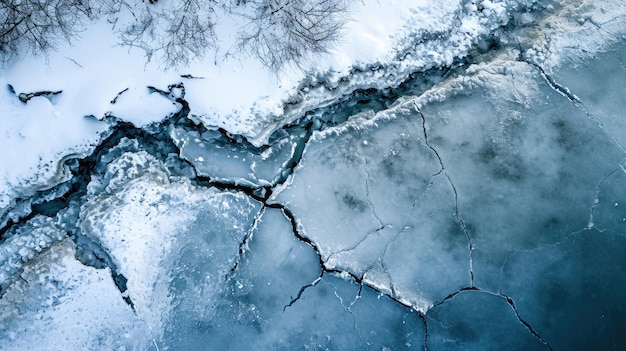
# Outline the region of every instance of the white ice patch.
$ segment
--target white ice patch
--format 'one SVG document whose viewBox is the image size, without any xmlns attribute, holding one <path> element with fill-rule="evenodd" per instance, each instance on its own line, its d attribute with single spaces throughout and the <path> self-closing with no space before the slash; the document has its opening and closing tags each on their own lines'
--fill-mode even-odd
<svg viewBox="0 0 626 351">
<path fill-rule="evenodd" d="M 109 269 L 96 269 L 84 266 L 75 259 L 76 251 L 73 243 L 67 239 L 52 246 L 34 261 L 24 267 L 19 280 L 5 291 L 0 302 L 0 345 L 3 350 L 48 350 L 55 348 L 67 350 L 124 349 L 148 349 L 153 343 L 151 332 L 124 301 L 113 283 Z"/>
<path fill-rule="evenodd" d="M 99 243 L 110 255 L 120 274 L 127 278 L 128 293 L 134 304 L 136 313 L 153 330 L 165 331 L 169 320 L 180 308 L 188 312 L 197 309 L 200 314 L 209 313 L 209 309 L 195 304 L 198 300 L 207 305 L 221 289 L 222 277 L 230 268 L 238 253 L 238 244 L 248 227 L 252 226 L 251 218 L 259 207 L 251 202 L 246 195 L 235 193 L 221 193 L 214 189 L 198 188 L 190 184 L 188 180 L 171 179 L 158 161 L 144 152 L 125 154 L 110 165 L 104 178 L 110 181 L 103 192 L 90 198 L 81 208 L 81 229 L 83 233 Z"/>
<path fill-rule="evenodd" d="M 534 62 L 542 66 L 546 72 L 552 73 L 564 64 L 570 62 L 579 63 L 601 51 L 608 49 L 611 45 L 625 38 L 626 28 L 626 5 L 623 1 L 607 0 L 596 1 L 591 0 L 573 2 L 564 2 L 558 7 L 551 6 L 552 14 L 544 20 L 545 24 L 537 28 L 541 31 L 533 34 L 551 39 L 536 41 L 535 45 L 526 52 L 527 56 Z"/>
</svg>

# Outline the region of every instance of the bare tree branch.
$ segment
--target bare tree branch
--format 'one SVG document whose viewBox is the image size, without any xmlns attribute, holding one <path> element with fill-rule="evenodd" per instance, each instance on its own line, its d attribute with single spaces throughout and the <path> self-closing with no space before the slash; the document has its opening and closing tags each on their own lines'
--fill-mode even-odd
<svg viewBox="0 0 626 351">
<path fill-rule="evenodd" d="M 157 11 L 150 9 L 150 5 L 137 17 L 135 21 L 122 30 L 120 34 L 120 45 L 142 48 L 146 52 L 146 56 L 149 60 L 155 55 L 159 56 L 160 62 L 167 67 L 176 67 L 188 65 L 194 59 L 203 57 L 209 48 L 215 48 L 217 40 L 214 31 L 214 11 L 212 2 L 200 0 L 182 0 L 175 4 L 175 8 L 164 8 Z"/>
<path fill-rule="evenodd" d="M 238 53 L 256 57 L 272 71 L 277 72 L 288 64 L 298 65 L 311 54 L 324 52 L 340 38 L 341 30 L 347 19 L 346 15 L 349 0 L 232 0 L 218 5 L 218 0 L 175 0 L 165 3 L 159 3 L 155 0 L 32 0 L 0 0 L 0 61 L 9 61 L 21 50 L 37 55 L 56 49 L 59 42 L 72 42 L 84 28 L 85 22 L 108 15 L 109 22 L 117 26 L 117 15 L 124 8 L 133 13 L 134 19 L 119 28 L 119 45 L 144 49 L 148 62 L 155 57 L 167 68 L 185 66 L 195 59 L 204 57 L 209 49 L 217 49 L 218 41 L 215 32 L 216 7 L 220 6 L 227 15 L 243 17 L 248 23 L 239 31 L 235 49 Z"/>
<path fill-rule="evenodd" d="M 25 45 L 25 49 L 36 55 L 45 53 L 56 48 L 58 41 L 70 42 L 76 38 L 79 32 L 83 30 L 85 20 L 95 17 L 97 11 L 89 0 L 0 0 L 0 60 L 9 61 L 17 52 L 21 45 Z"/>
<path fill-rule="evenodd" d="M 299 65 L 310 53 L 326 53 L 328 48 L 340 39 L 342 29 L 347 20 L 346 14 L 348 7 L 348 0 L 253 0 L 243 3 L 253 7 L 253 15 L 248 17 L 248 23 L 239 34 L 236 46 L 237 51 L 255 56 L 271 70 L 277 72 L 286 65 L 291 64 Z"/>
</svg>

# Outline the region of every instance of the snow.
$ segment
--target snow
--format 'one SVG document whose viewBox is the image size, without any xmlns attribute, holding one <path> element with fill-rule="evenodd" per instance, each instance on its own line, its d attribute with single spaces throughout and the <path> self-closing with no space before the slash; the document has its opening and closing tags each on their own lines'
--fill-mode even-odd
<svg viewBox="0 0 626 351">
<path fill-rule="evenodd" d="M 25 197 L 40 189 L 46 189 L 48 185 L 60 183 L 67 178 L 68 171 L 59 163 L 59 159 L 84 156 L 91 151 L 106 130 L 106 124 L 71 112 L 73 104 L 62 93 L 51 101 L 44 97 L 34 97 L 24 105 L 7 87 L 8 82 L 0 75 L 0 84 L 4 86 L 0 91 L 0 103 L 3 107 L 2 116 L 0 147 L 5 151 L 0 159 L 0 212 L 2 214 L 13 198 Z"/>
<path fill-rule="evenodd" d="M 61 43 L 58 51 L 52 52 L 45 58 L 25 56 L 0 71 L 0 86 L 10 84 L 17 94 L 41 91 L 63 91 L 53 104 L 39 97 L 24 105 L 5 89 L 0 94 L 4 118 L 0 131 L 5 136 L 0 145 L 4 150 L 24 150 L 18 163 L 15 153 L 2 158 L 0 181 L 0 208 L 6 208 L 12 198 L 26 195 L 47 182 L 54 183 L 56 160 L 72 153 L 80 155 L 88 154 L 111 126 L 83 117 L 93 116 L 100 120 L 109 114 L 141 127 L 170 115 L 177 107 L 167 99 L 149 91 L 148 85 L 163 89 L 171 84 L 184 83 L 187 100 L 196 119 L 207 126 L 223 127 L 231 133 L 247 135 L 254 144 L 264 143 L 273 129 L 311 106 L 322 104 L 326 91 L 305 93 L 303 106 L 294 111 L 285 111 L 283 104 L 302 94 L 296 90 L 306 71 L 333 72 L 327 79 L 331 82 L 349 74 L 352 65 L 389 61 L 394 54 L 396 42 L 406 43 L 407 37 L 432 30 L 454 30 L 455 13 L 460 11 L 459 2 L 449 1 L 433 6 L 428 1 L 396 1 L 390 5 L 371 0 L 353 4 L 343 41 L 328 54 L 306 63 L 303 70 L 289 69 L 274 76 L 252 58 L 229 58 L 216 62 L 210 57 L 178 70 L 163 70 L 156 59 L 147 63 L 141 50 L 124 48 L 116 45 L 115 32 L 104 17 L 98 24 L 90 25 L 73 46 Z M 398 77 L 405 77 L 407 71 L 449 63 L 452 58 L 465 54 L 473 38 L 492 29 L 502 21 L 503 4 L 494 4 L 493 17 L 481 17 L 471 13 L 465 18 L 458 38 L 450 38 L 445 46 L 427 46 L 423 49 L 436 54 L 425 56 L 419 48 L 412 55 L 416 62 L 404 62 L 405 67 Z M 379 86 L 380 76 L 356 78 L 348 88 L 352 89 L 365 85 Z M 226 39 L 237 23 L 230 17 L 226 17 L 218 29 Z M 24 181 L 35 169 L 44 170 L 38 181 Z M 202 79 L 188 79 L 180 77 L 186 73 Z M 392 78 L 385 85 L 399 84 Z M 123 90 L 115 104 L 110 102 Z M 228 51 L 228 39 L 222 49 Z M 45 135 L 46 143 L 37 142 Z M 422 61 L 427 56 L 433 61 Z M 471 33 L 464 32 L 471 27 Z"/>
<path fill-rule="evenodd" d="M 272 74 L 252 58 L 231 56 L 237 16 L 222 16 L 216 32 L 225 40 L 218 50 L 186 67 L 164 70 L 157 58 L 147 63 L 142 50 L 119 47 L 107 18 L 90 25 L 73 46 L 64 45 L 44 58 L 23 57 L 0 70 L 0 262 L 0 349 L 40 349 L 56 342 L 64 349 L 196 349 L 209 347 L 217 349 L 423 349 L 515 349 L 609 348 L 606 339 L 620 346 L 624 262 L 626 165 L 624 106 L 626 7 L 620 1 L 451 1 L 353 1 L 343 39 L 327 53 Z M 158 124 L 181 110 L 183 98 L 191 110 L 187 117 Z M 112 134 L 115 128 L 126 128 L 127 135 Z M 19 96 L 40 93 L 24 103 Z M 78 170 L 77 161 L 94 153 Z"/>
</svg>

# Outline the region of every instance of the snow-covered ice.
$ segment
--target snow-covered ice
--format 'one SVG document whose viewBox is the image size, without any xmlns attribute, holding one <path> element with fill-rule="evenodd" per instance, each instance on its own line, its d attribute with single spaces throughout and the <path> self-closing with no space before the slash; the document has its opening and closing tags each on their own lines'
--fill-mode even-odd
<svg viewBox="0 0 626 351">
<path fill-rule="evenodd" d="M 513 0 L 351 1 L 342 39 L 324 55 L 310 57 L 272 74 L 252 57 L 233 55 L 233 31 L 240 20 L 217 7 L 216 34 L 224 39 L 216 50 L 184 67 L 164 68 L 157 57 L 147 63 L 142 50 L 118 46 L 110 17 L 90 24 L 72 45 L 63 44 L 43 58 L 24 55 L 0 68 L 0 267 L 0 350 L 86 349 L 179 350 L 202 349 L 543 350 L 626 349 L 624 291 L 626 220 L 626 127 L 624 116 L 626 69 L 626 5 L 619 1 Z M 145 4 L 137 0 L 121 11 L 119 21 L 127 20 Z"/>
</svg>

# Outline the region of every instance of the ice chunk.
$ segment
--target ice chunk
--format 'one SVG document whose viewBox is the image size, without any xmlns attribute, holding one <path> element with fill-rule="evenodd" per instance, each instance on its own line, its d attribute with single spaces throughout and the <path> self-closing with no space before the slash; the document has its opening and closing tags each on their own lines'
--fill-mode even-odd
<svg viewBox="0 0 626 351">
<path fill-rule="evenodd" d="M 202 133 L 184 130 L 183 128 L 173 128 L 170 134 L 180 150 L 180 156 L 193 164 L 198 175 L 208 177 L 215 181 L 259 187 L 276 183 L 287 168 L 287 164 L 293 155 L 297 136 L 292 136 L 265 148 L 257 148 L 248 143 L 229 140 L 218 130 L 207 130 Z"/>
<path fill-rule="evenodd" d="M 5 291 L 0 303 L 0 350 L 48 350 L 54 348 L 69 350 L 86 349 L 132 349 L 153 350 L 153 342 L 150 330 L 133 312 L 125 302 L 113 283 L 108 269 L 97 270 L 80 264 L 74 257 L 76 253 L 73 242 L 66 239 L 52 246 L 36 260 L 26 265 L 18 280 Z"/>
<path fill-rule="evenodd" d="M 305 235 L 318 244 L 324 258 L 328 257 L 331 253 L 353 247 L 365 238 L 367 234 L 381 228 L 382 224 L 376 217 L 369 202 L 363 159 L 354 152 L 360 140 L 358 132 L 332 143 L 327 141 L 309 144 L 304 154 L 301 166 L 296 172 L 293 183 L 276 199 L 287 204 L 301 222 Z"/>
<path fill-rule="evenodd" d="M 394 296 L 403 300 L 420 310 L 425 310 L 436 301 L 442 299 L 452 291 L 471 284 L 469 269 L 469 241 L 455 215 L 455 199 L 454 188 L 442 171 L 437 154 L 426 143 L 422 118 L 410 104 L 408 108 L 393 110 L 383 115 L 370 126 L 343 127 L 339 134 L 326 132 L 308 145 L 301 166 L 296 171 L 292 182 L 276 197 L 291 209 L 302 225 L 303 233 L 317 245 L 328 267 L 346 270 L 358 276 L 367 275 L 366 282 L 385 291 L 393 290 Z M 368 274 L 372 269 L 377 273 Z"/>
<path fill-rule="evenodd" d="M 103 178 L 109 181 L 101 194 L 95 194 L 81 207 L 80 226 L 82 233 L 98 243 L 111 257 L 120 274 L 127 278 L 127 292 L 139 317 L 154 331 L 156 340 L 167 345 L 168 341 L 162 338 L 169 325 L 178 323 L 185 318 L 200 318 L 210 313 L 223 284 L 224 277 L 234 264 L 238 255 L 239 245 L 252 225 L 260 206 L 241 193 L 221 192 L 211 188 L 194 187 L 189 181 L 170 177 L 163 164 L 144 152 L 123 154 L 110 164 Z"/>
<path fill-rule="evenodd" d="M 426 189 L 432 176 L 439 171 L 440 165 L 430 149 L 424 145 L 421 121 L 410 115 L 404 115 L 393 123 L 380 122 L 382 126 L 350 130 L 338 135 L 326 132 L 326 137 L 317 139 L 309 143 L 291 184 L 282 191 L 277 199 L 288 204 L 303 226 L 305 233 L 320 245 L 323 256 L 355 246 L 369 234 L 390 223 L 400 228 L 408 225 L 410 218 L 408 212 L 418 198 Z"/>
</svg>

